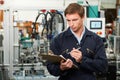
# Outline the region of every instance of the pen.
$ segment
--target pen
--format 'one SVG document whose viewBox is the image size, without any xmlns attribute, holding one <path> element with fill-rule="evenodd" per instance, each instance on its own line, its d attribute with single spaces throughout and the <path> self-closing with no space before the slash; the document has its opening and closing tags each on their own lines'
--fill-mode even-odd
<svg viewBox="0 0 120 80">
<path fill-rule="evenodd" d="M 79 50 L 80 48 L 81 50 L 81 47 L 77 47 L 79 48 L 75 48 Z M 70 52 L 66 53 L 69 54 L 70 54 Z"/>
<path fill-rule="evenodd" d="M 78 50 L 82 48 L 80 47 L 77 48 Z"/>
</svg>

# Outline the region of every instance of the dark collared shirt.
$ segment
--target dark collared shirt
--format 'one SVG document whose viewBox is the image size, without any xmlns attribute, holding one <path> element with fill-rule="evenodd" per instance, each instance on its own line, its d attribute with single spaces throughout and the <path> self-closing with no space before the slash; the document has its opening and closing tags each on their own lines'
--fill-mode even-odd
<svg viewBox="0 0 120 80">
<path fill-rule="evenodd" d="M 67 29 L 67 30 L 55 37 L 51 43 L 50 48 L 56 56 L 57 55 L 62 55 L 66 58 L 68 58 L 72 60 L 74 64 L 78 66 L 79 69 L 73 68 L 68 70 L 62 71 L 60 69 L 60 65 L 59 63 L 53 64 L 55 63 L 50 63 L 48 60 L 47 64 L 47 68 L 50 74 L 55 76 L 59 76 L 59 80 L 96 80 L 96 78 L 94 74 L 94 73 L 101 72 L 105 72 L 107 69 L 107 64 L 108 66 L 106 54 L 105 51 L 105 49 L 102 39 L 96 34 L 90 31 L 86 28 L 85 27 L 85 32 L 82 39 L 80 45 L 78 42 L 76 38 L 72 33 L 70 30 L 70 28 Z M 80 50 L 82 53 L 82 62 L 76 62 L 75 59 L 70 56 L 71 55 L 66 53 L 70 52 L 73 48 L 79 48 L 77 47 L 81 47 Z"/>
</svg>

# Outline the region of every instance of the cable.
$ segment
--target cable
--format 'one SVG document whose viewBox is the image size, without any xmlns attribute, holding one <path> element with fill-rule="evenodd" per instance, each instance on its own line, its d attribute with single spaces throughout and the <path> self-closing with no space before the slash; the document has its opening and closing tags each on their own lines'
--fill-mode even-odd
<svg viewBox="0 0 120 80">
<path fill-rule="evenodd" d="M 38 19 L 40 17 L 40 15 L 44 15 L 44 19 L 42 19 L 42 23 L 43 23 L 43 29 L 42 29 L 41 36 L 43 36 L 44 35 L 44 31 L 46 29 L 46 35 L 47 37 L 49 36 L 52 37 L 52 33 L 53 33 L 53 22 L 54 22 L 54 19 L 56 15 L 59 15 L 59 17 L 58 18 L 61 18 L 61 20 L 63 24 L 62 25 L 62 32 L 65 28 L 64 18 L 63 18 L 63 15 L 58 11 L 57 10 L 51 10 L 51 12 L 47 11 L 46 14 L 45 13 L 39 13 L 38 16 L 36 17 L 36 20 L 35 20 L 34 27 L 33 27 L 33 33 L 32 34 L 34 37 L 33 38 L 36 38 L 36 37 L 38 35 L 36 31 L 36 23 Z M 50 15 L 51 18 L 48 19 L 48 15 Z M 48 19 L 48 20 L 47 19 Z"/>
<path fill-rule="evenodd" d="M 63 16 L 60 12 L 56 10 L 57 12 L 57 14 L 59 14 L 62 20 L 63 25 L 62 26 L 62 31 L 65 29 L 65 25 Z"/>
<path fill-rule="evenodd" d="M 50 23 L 51 21 L 50 17 L 49 20 L 48 17 L 49 14 L 52 19 L 52 12 L 51 14 L 48 10 L 45 16 L 46 24 L 47 36 L 49 33 L 49 29 L 51 25 Z M 46 20 L 48 19 L 48 21 Z"/>
<path fill-rule="evenodd" d="M 65 25 L 63 16 L 60 12 L 56 10 L 55 14 L 54 12 L 51 19 L 51 22 L 50 27 L 51 33 L 50 33 L 51 35 L 53 30 L 52 29 L 52 25 L 54 18 L 56 15 L 56 14 L 60 15 L 60 16 L 62 20 L 63 25 L 62 28 L 62 32 L 65 28 Z"/>
<path fill-rule="evenodd" d="M 34 21 L 33 27 L 32 38 L 33 38 L 37 39 L 38 33 L 36 31 L 36 25 L 37 21 L 40 16 L 40 15 L 44 15 L 45 18 L 45 14 L 43 13 L 39 13 L 37 17 L 36 18 L 35 23 Z M 43 26 L 43 31 L 45 27 L 46 26 Z M 42 24 L 45 25 L 45 23 Z M 46 21 L 45 20 L 45 22 L 46 22 Z"/>
</svg>

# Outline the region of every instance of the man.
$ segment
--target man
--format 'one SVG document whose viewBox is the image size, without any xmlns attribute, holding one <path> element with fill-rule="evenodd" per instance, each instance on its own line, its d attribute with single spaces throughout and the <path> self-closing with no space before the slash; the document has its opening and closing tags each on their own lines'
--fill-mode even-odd
<svg viewBox="0 0 120 80">
<path fill-rule="evenodd" d="M 48 60 L 47 64 L 47 68 L 50 74 L 55 76 L 59 76 L 59 80 L 96 80 L 96 78 L 95 73 L 100 72 L 105 72 L 107 68 L 107 60 L 104 45 L 102 40 L 99 36 L 94 33 L 90 31 L 85 27 L 83 23 L 85 15 L 84 8 L 80 5 L 76 3 L 72 3 L 66 8 L 64 13 L 69 26 L 67 30 L 61 33 L 57 36 L 54 39 L 51 43 L 50 45 L 50 49 L 52 50 L 55 55 L 61 55 L 67 59 L 66 61 L 62 60 L 61 61 L 60 63 L 50 63 Z M 74 67 L 75 64 L 78 67 Z"/>
</svg>

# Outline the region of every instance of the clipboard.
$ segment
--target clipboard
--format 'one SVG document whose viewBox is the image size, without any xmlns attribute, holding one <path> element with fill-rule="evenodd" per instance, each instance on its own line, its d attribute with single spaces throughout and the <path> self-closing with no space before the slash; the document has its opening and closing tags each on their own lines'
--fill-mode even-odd
<svg viewBox="0 0 120 80">
<path fill-rule="evenodd" d="M 39 54 L 39 56 L 41 56 L 43 60 L 50 61 L 52 63 L 60 63 L 61 59 L 62 60 L 66 61 L 66 58 L 65 58 L 61 55 L 48 54 Z M 78 66 L 74 64 L 73 63 L 73 68 L 77 68 L 78 70 Z"/>
<path fill-rule="evenodd" d="M 63 57 L 58 55 L 46 54 L 41 54 L 38 56 L 41 56 L 43 60 L 49 61 L 53 63 L 60 63 L 61 60 L 65 60 L 65 61 L 67 60 Z"/>
</svg>

